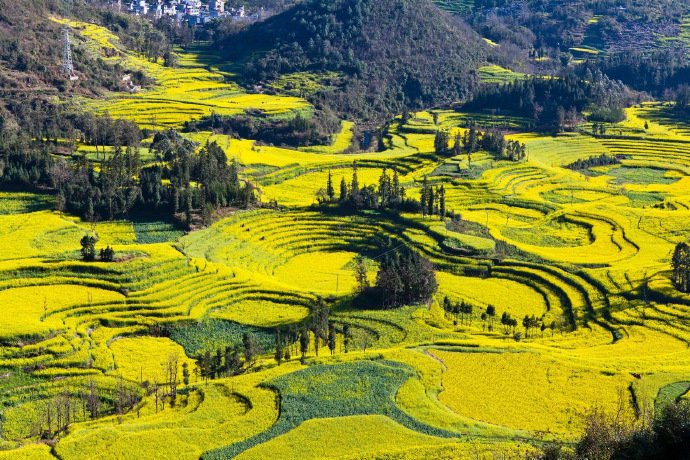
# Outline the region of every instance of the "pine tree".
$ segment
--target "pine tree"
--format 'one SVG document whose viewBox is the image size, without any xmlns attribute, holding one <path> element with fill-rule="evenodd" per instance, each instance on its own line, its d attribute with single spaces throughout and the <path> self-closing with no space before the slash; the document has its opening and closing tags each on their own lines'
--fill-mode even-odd
<svg viewBox="0 0 690 460">
<path fill-rule="evenodd" d="M 349 347 L 351 340 L 351 329 L 350 324 L 346 323 L 343 327 L 343 342 L 345 354 L 349 351 Z"/>
<path fill-rule="evenodd" d="M 333 355 L 335 351 L 336 345 L 336 332 L 334 323 L 330 322 L 332 323 L 329 323 L 328 336 L 328 346 L 331 353 L 331 355 Z"/>
<path fill-rule="evenodd" d="M 459 130 L 455 138 L 455 142 L 453 148 L 453 155 L 456 156 L 460 155 L 462 146 L 462 140 Z"/>
<path fill-rule="evenodd" d="M 364 259 L 361 255 L 357 255 L 355 258 L 354 274 L 359 292 L 365 291 L 369 286 L 367 275 L 367 268 Z"/>
<path fill-rule="evenodd" d="M 443 155 L 447 154 L 448 150 L 449 136 L 447 131 L 443 130 L 439 130 L 436 134 L 434 141 L 434 147 L 436 155 Z"/>
<path fill-rule="evenodd" d="M 332 181 L 331 170 L 329 169 L 328 175 L 327 188 L 326 192 L 330 202 L 333 202 L 335 198 L 335 193 Z"/>
<path fill-rule="evenodd" d="M 276 331 L 276 336 L 275 340 L 276 344 L 275 359 L 278 365 L 280 366 L 283 359 L 284 354 L 283 353 L 282 342 L 281 338 L 280 333 L 277 329 Z"/>
<path fill-rule="evenodd" d="M 301 360 L 302 364 L 304 364 L 306 356 L 309 346 L 309 331 L 305 328 L 303 328 L 300 333 L 300 344 Z"/>
<path fill-rule="evenodd" d="M 358 171 L 357 164 L 356 162 L 353 162 L 353 173 L 351 187 L 351 197 L 356 200 L 359 196 L 359 187 L 357 171 Z"/>
<path fill-rule="evenodd" d="M 393 177 L 392 182 L 392 194 L 394 199 L 397 200 L 402 198 L 400 195 L 400 186 L 398 174 L 396 169 L 394 169 Z"/>
<path fill-rule="evenodd" d="M 386 207 L 389 201 L 390 197 L 390 179 L 387 173 L 387 168 L 386 170 L 385 166 L 379 179 L 379 194 L 381 201 L 381 206 Z"/>
<path fill-rule="evenodd" d="M 340 194 L 339 201 L 342 202 L 346 201 L 348 197 L 348 191 L 346 182 L 344 176 L 342 179 L 341 177 L 340 188 Z"/>
<path fill-rule="evenodd" d="M 440 189 L 439 199 L 440 215 L 441 220 L 445 220 L 446 215 L 445 196 L 445 190 L 443 184 Z"/>
<path fill-rule="evenodd" d="M 428 182 L 426 177 L 424 177 L 422 186 L 421 197 L 421 207 L 423 216 L 426 216 L 427 212 L 427 208 L 429 197 L 429 189 Z"/>
</svg>

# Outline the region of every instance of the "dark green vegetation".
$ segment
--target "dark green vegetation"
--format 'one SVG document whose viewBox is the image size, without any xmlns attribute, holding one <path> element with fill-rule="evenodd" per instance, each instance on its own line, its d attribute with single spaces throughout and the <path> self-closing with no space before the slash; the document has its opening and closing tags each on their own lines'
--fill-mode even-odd
<svg viewBox="0 0 690 460">
<path fill-rule="evenodd" d="M 374 210 L 378 209 L 400 211 L 418 212 L 427 204 L 406 196 L 405 187 L 400 184 L 398 172 L 395 168 L 391 176 L 385 167 L 380 177 L 378 187 L 374 185 L 360 185 L 358 177 L 358 167 L 356 161 L 353 165 L 352 179 L 348 184 L 343 177 L 339 185 L 334 184 L 330 170 L 325 189 L 318 190 L 316 198 L 319 204 L 329 207 L 336 205 L 342 211 L 348 213 L 354 213 L 360 210 Z M 433 201 L 431 206 L 438 205 L 438 201 Z"/>
<path fill-rule="evenodd" d="M 190 356 L 197 356 L 203 352 L 231 346 L 239 346 L 243 344 L 243 334 L 251 334 L 259 347 L 264 350 L 270 350 L 274 344 L 274 336 L 272 330 L 240 324 L 230 321 L 215 319 L 209 319 L 198 325 L 186 325 L 172 328 L 169 332 L 170 338 L 184 347 L 186 353 Z"/>
<path fill-rule="evenodd" d="M 620 164 L 620 160 L 617 157 L 604 154 L 596 157 L 591 157 L 587 159 L 581 159 L 577 161 L 566 166 L 567 168 L 575 170 L 585 170 L 594 167 L 613 165 Z"/>
<path fill-rule="evenodd" d="M 214 114 L 200 120 L 185 123 L 187 132 L 198 131 L 211 131 L 228 135 L 238 138 L 251 139 L 268 144 L 296 147 L 331 144 L 331 136 L 339 132 L 341 128 L 341 120 L 329 111 L 325 112 L 321 111 L 311 118 L 306 118 L 299 113 L 288 120 L 268 118 L 260 111 L 255 111 L 255 113 L 226 117 Z"/>
<path fill-rule="evenodd" d="M 573 74 L 568 74 L 561 78 L 547 78 L 533 77 L 529 79 L 512 82 L 499 86 L 487 86 L 477 91 L 473 99 L 464 105 L 464 110 L 483 110 L 490 109 L 508 111 L 533 120 L 533 128 L 541 131 L 560 132 L 567 129 L 572 131 L 582 120 L 582 112 L 587 109 L 596 108 L 595 112 L 599 117 L 607 115 L 611 112 L 618 114 L 618 122 L 624 116 L 621 108 L 627 106 L 631 101 L 631 96 L 625 86 L 602 75 L 593 80 L 582 79 Z"/>
<path fill-rule="evenodd" d="M 543 459 L 582 460 L 588 459 L 637 460 L 646 459 L 650 460 L 685 459 L 690 451 L 690 404 L 687 400 L 680 402 L 672 402 L 659 410 L 656 417 L 652 422 L 640 426 L 623 419 L 595 411 L 588 416 L 584 434 L 575 447 L 575 453 L 564 451 L 558 446 L 549 446 L 539 458 Z M 688 382 L 681 382 L 687 387 Z"/>
<path fill-rule="evenodd" d="M 476 0 L 470 1 L 436 0 L 439 6 L 462 13 L 481 34 L 498 43 L 509 43 L 524 49 L 537 49 L 544 53 L 565 51 L 573 47 L 587 46 L 610 52 L 655 49 L 657 36 L 673 37 L 678 35 L 683 18 L 690 11 L 690 7 L 684 2 L 672 0 L 663 0 L 652 2 L 641 0 L 613 1 L 597 1 L 577 0 L 565 2 L 557 0 L 530 0 L 520 3 L 509 0 Z"/>
<path fill-rule="evenodd" d="M 406 427 L 426 434 L 444 437 L 456 437 L 457 434 L 431 427 L 414 419 L 398 408 L 395 402 L 395 396 L 400 386 L 407 380 L 415 376 L 414 370 L 407 365 L 391 361 L 361 361 L 356 363 L 312 367 L 277 378 L 262 385 L 280 393 L 280 416 L 276 424 L 268 430 L 246 440 L 205 454 L 202 459 L 220 459 L 231 458 L 254 446 L 268 441 L 296 427 L 304 421 L 315 418 L 337 417 L 380 414 L 387 416 Z"/>
<path fill-rule="evenodd" d="M 321 72 L 334 70 L 343 76 L 312 97 L 317 106 L 323 105 L 349 117 L 364 120 L 384 121 L 401 112 L 405 106 L 418 109 L 465 98 L 478 84 L 474 70 L 485 56 L 484 45 L 469 28 L 460 27 L 426 0 L 362 0 L 346 1 L 308 0 L 281 14 L 229 36 L 217 35 L 215 45 L 230 60 L 245 60 L 244 77 L 248 82 L 258 83 L 275 79 L 282 75 L 303 71 Z"/>
<path fill-rule="evenodd" d="M 685 243 L 679 243 L 675 248 L 672 260 L 673 276 L 674 283 L 681 292 L 690 292 L 690 246 Z"/>
<path fill-rule="evenodd" d="M 607 174 L 615 177 L 620 184 L 628 183 L 635 184 L 671 184 L 678 181 L 677 177 L 666 177 L 666 171 L 652 168 L 637 168 L 620 166 L 610 170 Z"/>
</svg>

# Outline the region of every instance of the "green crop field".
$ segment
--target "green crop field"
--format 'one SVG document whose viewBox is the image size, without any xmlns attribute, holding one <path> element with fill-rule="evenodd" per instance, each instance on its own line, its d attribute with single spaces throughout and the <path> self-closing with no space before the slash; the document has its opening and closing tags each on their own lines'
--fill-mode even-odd
<svg viewBox="0 0 690 460">
<path fill-rule="evenodd" d="M 552 440 L 572 449 L 593 408 L 635 420 L 661 413 L 666 403 L 687 398 L 690 387 L 690 295 L 679 292 L 672 281 L 671 260 L 675 245 L 690 240 L 690 128 L 662 104 L 648 103 L 628 109 L 627 120 L 608 126 L 608 136 L 590 136 L 587 122 L 578 133 L 547 135 L 528 130 L 529 122 L 517 116 L 437 109 L 396 118 L 384 128 L 381 148 L 355 153 L 356 124 L 345 120 L 329 145 L 289 148 L 211 132 L 182 133 L 200 145 L 212 140 L 239 166 L 240 177 L 256 186 L 260 204 L 250 209 L 225 208 L 205 224 L 182 230 L 173 219 L 134 215 L 115 221 L 92 222 L 55 209 L 58 197 L 47 193 L 2 191 L 0 199 L 0 458 L 56 459 L 395 458 L 524 458 Z M 78 22 L 74 28 L 90 53 L 113 49 L 123 69 L 143 71 L 155 81 L 151 89 L 80 100 L 86 109 L 134 121 L 144 129 L 177 128 L 212 113 L 228 116 L 259 108 L 269 117 L 315 113 L 305 97 L 317 90 L 319 74 L 296 74 L 273 83 L 276 94 L 249 93 L 201 51 L 178 50 L 178 68 L 169 68 L 127 50 L 103 27 Z M 375 209 L 348 213 L 334 205 L 317 206 L 317 194 L 326 189 L 329 174 L 338 197 L 342 179 L 349 186 L 356 171 L 359 187 L 378 187 L 383 173 L 396 175 L 408 198 L 421 198 L 426 183 L 444 189 L 444 205 L 454 218 Z M 431 298 L 394 309 L 375 309 L 360 296 L 356 271 L 373 285 L 388 256 L 404 246 L 433 263 L 438 288 Z M 487 151 L 436 156 L 434 142 L 438 128 L 463 135 L 468 120 L 511 130 L 507 138 L 526 144 L 526 157 L 518 162 L 496 157 Z M 80 239 L 91 232 L 98 236 L 98 249 L 109 245 L 116 253 L 114 262 L 81 260 Z M 482 79 L 496 84 L 525 77 L 492 65 L 478 70 Z M 565 166 L 604 154 L 618 157 L 620 164 L 573 170 Z M 329 336 L 320 337 L 305 328 L 319 322 L 321 302 L 328 307 Z M 444 9 L 457 13 L 473 7 L 473 1 L 436 1 Z M 95 150 L 81 145 L 77 151 L 97 163 Z M 157 161 L 145 146 L 140 155 L 144 165 Z M 535 317 L 537 326 L 523 326 L 523 317 Z M 230 370 L 234 358 L 242 370 Z M 467 310 L 447 310 L 448 303 Z"/>
</svg>

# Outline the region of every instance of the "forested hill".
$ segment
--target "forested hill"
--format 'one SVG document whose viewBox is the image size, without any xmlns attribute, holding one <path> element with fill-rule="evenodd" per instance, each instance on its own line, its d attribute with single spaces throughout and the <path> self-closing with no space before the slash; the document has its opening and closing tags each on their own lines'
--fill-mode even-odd
<svg viewBox="0 0 690 460">
<path fill-rule="evenodd" d="M 663 40 L 670 37 L 683 38 L 683 23 L 690 10 L 688 2 L 676 0 L 569 0 L 527 0 L 523 1 L 503 0 L 433 0 L 442 8 L 459 14 L 467 19 L 484 36 L 496 42 L 510 42 L 524 48 L 529 47 L 559 47 L 563 50 L 583 45 L 610 52 L 659 48 L 664 45 L 683 46 L 680 42 L 673 40 L 665 44 Z"/>
<path fill-rule="evenodd" d="M 232 61 L 247 60 L 243 78 L 252 83 L 266 82 L 290 73 L 307 71 L 314 72 L 336 71 L 343 77 L 335 86 L 319 92 L 312 98 L 348 117 L 360 120 L 384 120 L 402 111 L 404 106 L 417 109 L 465 98 L 474 88 L 478 80 L 474 71 L 484 59 L 485 45 L 476 34 L 459 19 L 441 11 L 429 0 L 307 0 L 279 15 L 235 33 L 217 37 L 215 45 Z"/>
</svg>

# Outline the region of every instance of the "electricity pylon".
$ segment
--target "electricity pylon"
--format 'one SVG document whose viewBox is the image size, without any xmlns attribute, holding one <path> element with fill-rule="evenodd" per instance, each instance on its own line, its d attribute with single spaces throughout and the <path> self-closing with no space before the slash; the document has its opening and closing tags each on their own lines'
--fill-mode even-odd
<svg viewBox="0 0 690 460">
<path fill-rule="evenodd" d="M 67 75 L 70 80 L 76 80 L 79 78 L 74 74 L 74 69 L 71 50 L 71 43 L 70 32 L 72 31 L 71 22 L 71 12 L 72 0 L 62 0 L 66 7 L 67 21 L 63 29 L 63 57 L 62 70 L 63 74 Z"/>
</svg>

